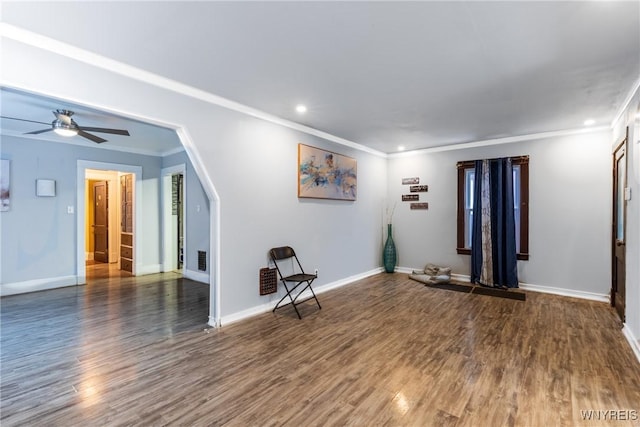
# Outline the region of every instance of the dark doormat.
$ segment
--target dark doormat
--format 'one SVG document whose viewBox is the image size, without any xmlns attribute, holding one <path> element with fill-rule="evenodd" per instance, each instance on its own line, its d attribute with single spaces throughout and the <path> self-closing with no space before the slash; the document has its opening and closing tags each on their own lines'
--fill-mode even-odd
<svg viewBox="0 0 640 427">
<path fill-rule="evenodd" d="M 486 287 L 477 285 L 456 283 L 457 282 L 450 282 L 448 283 L 424 283 L 425 286 L 433 288 L 448 290 L 459 292 L 498 297 L 523 301 L 526 301 L 526 293 L 510 290 Z"/>
<path fill-rule="evenodd" d="M 433 284 L 425 284 L 426 286 L 434 288 L 449 290 L 460 292 L 469 293 L 473 290 L 473 286 L 469 285 L 465 285 L 453 283 L 437 283 Z"/>
<path fill-rule="evenodd" d="M 507 290 L 493 288 L 478 286 L 474 286 L 472 292 L 474 294 L 484 295 L 491 296 L 499 297 L 524 301 L 526 300 L 526 295 L 525 293 Z"/>
</svg>

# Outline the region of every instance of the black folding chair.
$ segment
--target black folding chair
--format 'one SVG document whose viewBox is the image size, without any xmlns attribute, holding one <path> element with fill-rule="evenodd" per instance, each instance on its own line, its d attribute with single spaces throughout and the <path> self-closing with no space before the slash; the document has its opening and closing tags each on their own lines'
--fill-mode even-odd
<svg viewBox="0 0 640 427">
<path fill-rule="evenodd" d="M 278 272 L 281 281 L 286 289 L 286 293 L 273 309 L 273 313 L 277 309 L 285 306 L 291 304 L 296 312 L 299 319 L 303 319 L 296 306 L 314 298 L 320 310 L 320 304 L 312 288 L 311 284 L 318 276 L 314 274 L 306 274 L 303 269 L 293 249 L 288 246 L 284 246 L 270 249 L 270 256 Z M 306 289 L 310 289 L 311 296 L 298 302 L 298 299 Z M 292 263 L 291 267 L 285 270 L 283 265 L 288 259 Z M 280 305 L 288 296 L 290 302 Z M 294 297 L 293 293 L 302 285 L 302 289 L 297 292 Z M 295 285 L 290 289 L 287 283 L 295 283 Z M 282 270 L 288 275 L 283 275 Z M 293 274 L 287 274 L 289 272 Z"/>
</svg>

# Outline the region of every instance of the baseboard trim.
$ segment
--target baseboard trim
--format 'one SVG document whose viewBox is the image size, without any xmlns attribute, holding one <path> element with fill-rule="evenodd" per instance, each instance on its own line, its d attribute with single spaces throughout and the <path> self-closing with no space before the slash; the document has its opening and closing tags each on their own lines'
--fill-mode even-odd
<svg viewBox="0 0 640 427">
<path fill-rule="evenodd" d="M 629 343 L 639 363 L 640 363 L 640 343 L 626 323 L 625 323 L 622 330 L 623 334 Z"/>
<path fill-rule="evenodd" d="M 519 289 L 536 292 L 552 294 L 558 295 L 601 302 L 610 302 L 608 294 L 600 294 L 594 293 L 563 288 L 560 288 L 545 286 L 523 283 L 519 283 Z M 470 282 L 470 275 L 452 274 L 453 279 L 464 282 Z"/>
<path fill-rule="evenodd" d="M 226 326 L 233 323 L 243 320 L 268 312 L 272 310 L 275 302 L 268 302 L 251 308 L 227 315 L 225 315 L 220 318 L 220 326 Z"/>
<path fill-rule="evenodd" d="M 209 284 L 210 282 L 210 277 L 208 273 L 205 273 L 191 270 L 187 269 L 183 269 L 182 273 L 184 278 L 185 278 L 199 282 Z"/>
<path fill-rule="evenodd" d="M 213 327 L 211 328 L 216 328 L 218 327 L 218 323 L 214 317 L 213 316 L 209 316 L 208 326 Z M 207 329 L 204 330 L 207 331 Z"/>
<path fill-rule="evenodd" d="M 268 302 L 251 308 L 227 315 L 221 317 L 220 322 L 220 326 L 224 326 L 258 315 L 271 311 L 272 311 L 275 304 L 283 295 L 279 295 L 278 298 L 274 297 Z M 343 286 L 353 283 L 357 281 L 385 271 L 381 267 L 369 271 L 354 275 L 316 287 L 314 285 L 314 292 L 318 295 Z M 309 291 L 305 291 L 300 298 L 303 299 L 312 295 Z M 210 318 L 210 325 L 212 325 Z"/>
<path fill-rule="evenodd" d="M 0 284 L 0 297 L 4 296 L 20 294 L 65 287 L 74 286 L 80 283 L 77 276 L 69 275 L 71 276 L 64 276 L 53 278 L 37 279 L 19 282 L 7 283 Z"/>
<path fill-rule="evenodd" d="M 600 294 L 582 291 L 568 289 L 543 286 L 523 283 L 519 284 L 520 289 L 537 292 L 552 294 L 563 296 L 595 301 L 599 302 L 610 303 L 609 294 Z"/>
<path fill-rule="evenodd" d="M 358 274 L 354 275 L 332 282 L 323 285 L 316 288 L 315 289 L 316 294 L 320 294 L 355 282 L 380 273 L 384 271 L 384 268 L 380 267 Z"/>
<path fill-rule="evenodd" d="M 137 276 L 144 275 L 153 274 L 162 272 L 162 265 L 160 264 L 155 264 L 151 265 L 136 265 L 136 271 L 135 275 Z"/>
</svg>

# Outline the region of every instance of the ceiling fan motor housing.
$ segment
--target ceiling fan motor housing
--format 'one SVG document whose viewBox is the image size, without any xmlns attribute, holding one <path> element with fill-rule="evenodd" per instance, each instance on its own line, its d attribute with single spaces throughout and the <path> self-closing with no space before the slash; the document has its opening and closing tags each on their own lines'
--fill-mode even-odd
<svg viewBox="0 0 640 427">
<path fill-rule="evenodd" d="M 52 123 L 52 127 L 55 132 L 63 136 L 72 136 L 77 134 L 79 130 L 77 123 L 70 117 L 73 113 L 72 111 L 64 110 L 56 110 L 55 114 L 56 118 Z"/>
<path fill-rule="evenodd" d="M 69 130 L 73 130 L 77 131 L 78 127 L 77 123 L 73 120 L 70 121 L 70 123 L 66 123 L 59 119 L 55 119 L 52 123 L 54 130 L 59 129 Z"/>
</svg>

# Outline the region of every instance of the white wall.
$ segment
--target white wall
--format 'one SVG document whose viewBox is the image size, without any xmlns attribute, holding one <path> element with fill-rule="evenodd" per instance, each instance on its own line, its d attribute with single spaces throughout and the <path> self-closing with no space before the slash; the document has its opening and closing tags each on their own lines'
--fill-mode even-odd
<svg viewBox="0 0 640 427">
<path fill-rule="evenodd" d="M 519 261 L 519 281 L 533 285 L 565 289 L 606 297 L 610 289 L 610 256 L 611 184 L 610 131 L 604 131 L 505 144 L 393 158 L 389 160 L 389 200 L 399 200 L 394 219 L 394 237 L 399 253 L 399 265 L 408 268 L 421 268 L 427 262 L 451 265 L 455 274 L 470 275 L 470 256 L 456 254 L 457 161 L 524 155 L 530 155 L 530 202 L 529 261 Z M 427 211 L 410 211 L 408 202 L 400 202 L 401 194 L 408 193 L 408 186 L 401 185 L 402 177 L 420 176 L 422 183 L 429 185 L 429 191 L 421 194 L 421 200 L 430 203 Z"/>
<path fill-rule="evenodd" d="M 220 196 L 221 246 L 220 259 L 222 316 L 227 317 L 267 303 L 275 303 L 280 296 L 260 296 L 258 290 L 259 269 L 268 265 L 267 251 L 273 246 L 293 245 L 308 269 L 319 268 L 321 277 L 316 281 L 317 287 L 378 268 L 380 264 L 380 222 L 378 214 L 386 186 L 386 160 L 264 121 L 227 111 L 217 111 L 203 131 L 201 144 L 195 141 L 202 160 Z M 356 202 L 297 199 L 297 146 L 300 142 L 354 157 L 358 160 L 358 199 Z M 201 124 L 194 123 L 189 129 L 196 139 L 195 131 Z"/>
<path fill-rule="evenodd" d="M 11 160 L 11 206 L 9 212 L 1 212 L 2 228 L 2 275 L 0 282 L 3 288 L 9 283 L 51 277 L 58 278 L 75 275 L 75 215 L 66 214 L 67 206 L 75 206 L 75 166 L 64 156 L 54 155 L 53 151 L 42 144 L 36 146 L 24 144 L 22 140 L 8 137 L 2 137 L 2 158 Z M 35 181 L 39 178 L 56 180 L 56 197 L 35 197 Z"/>
<path fill-rule="evenodd" d="M 78 159 L 132 165 L 140 165 L 143 169 L 143 184 L 144 210 L 140 214 L 144 216 L 142 257 L 139 262 L 143 269 L 159 265 L 159 203 L 157 185 L 161 162 L 159 157 L 139 155 L 59 143 L 12 137 L 2 137 L 1 158 L 11 160 L 11 211 L 1 213 L 0 231 L 2 236 L 0 291 L 3 295 L 48 288 L 52 285 L 76 285 L 76 217 L 83 214 L 84 207 L 77 205 L 76 163 Z M 35 197 L 35 181 L 39 178 L 56 180 L 56 197 Z M 74 214 L 67 213 L 68 205 L 74 208 Z M 79 250 L 83 260 L 85 248 L 81 246 Z M 84 181 L 79 183 L 84 188 Z"/>
<path fill-rule="evenodd" d="M 235 316 L 275 302 L 277 296 L 260 297 L 258 283 L 259 268 L 267 265 L 267 252 L 270 247 L 288 244 L 294 246 L 308 267 L 320 269 L 319 287 L 375 270 L 380 266 L 382 231 L 379 213 L 386 190 L 386 159 L 342 146 L 278 124 L 215 105 L 206 94 L 142 74 L 135 70 L 92 57 L 82 62 L 11 39 L 3 39 L 1 69 L 3 82 L 8 86 L 59 97 L 135 118 L 176 128 L 210 199 L 213 251 L 211 258 L 212 289 L 211 324 L 223 317 Z M 297 198 L 297 144 L 302 142 L 358 158 L 358 200 L 354 202 L 301 200 Z M 61 47 L 56 52 L 66 51 L 72 56 L 83 57 Z M 114 72 L 104 69 L 111 66 Z"/>
</svg>

